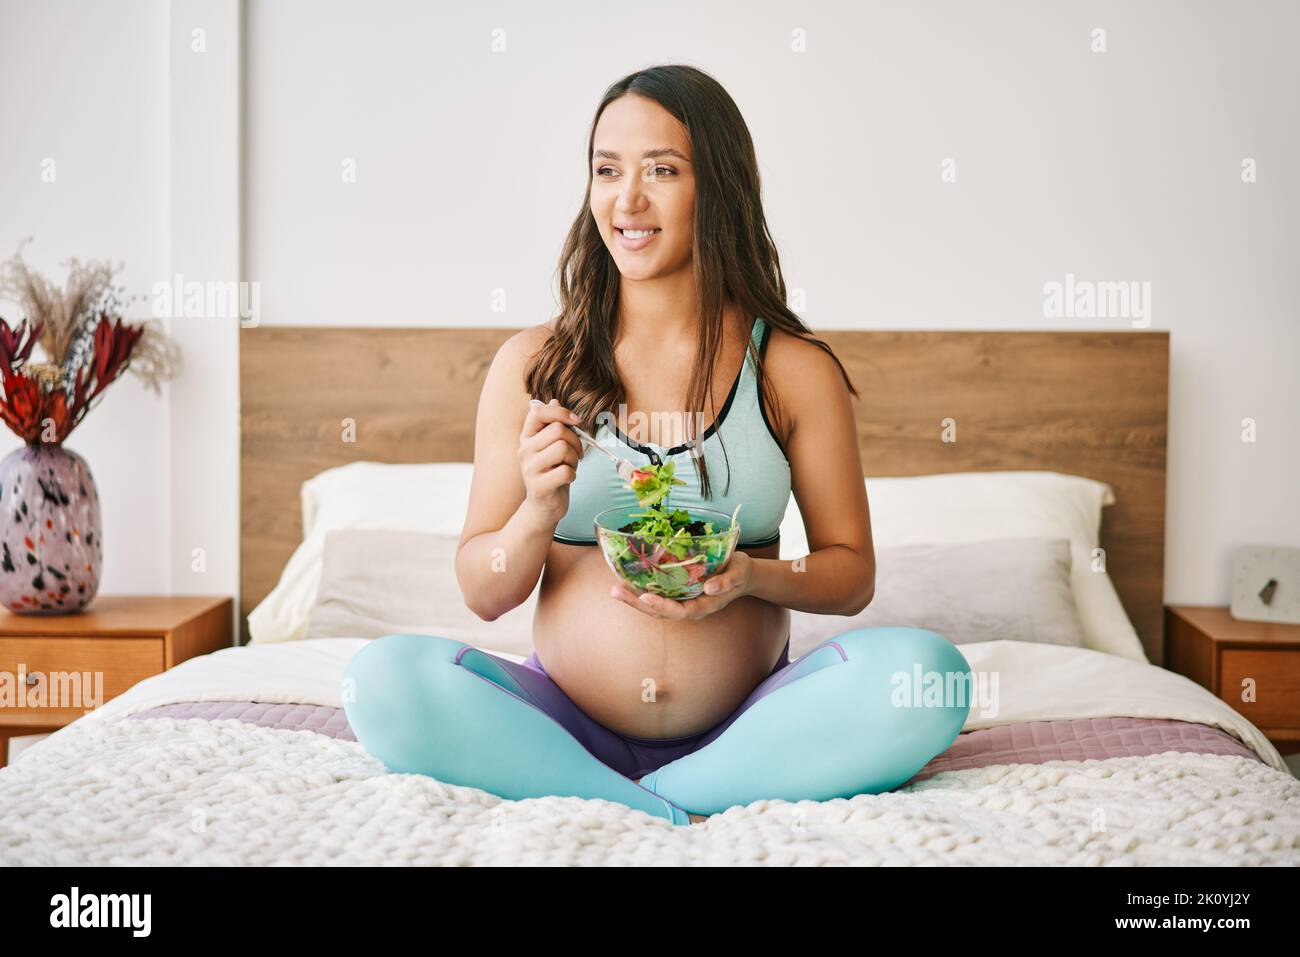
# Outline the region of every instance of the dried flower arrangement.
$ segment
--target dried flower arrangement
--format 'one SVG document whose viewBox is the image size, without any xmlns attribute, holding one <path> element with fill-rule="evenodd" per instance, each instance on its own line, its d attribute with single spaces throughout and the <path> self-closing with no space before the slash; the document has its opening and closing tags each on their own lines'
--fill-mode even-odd
<svg viewBox="0 0 1300 957">
<path fill-rule="evenodd" d="M 0 378 L 4 390 L 0 402 L 0 418 L 28 444 L 62 444 L 113 381 L 129 369 L 158 394 L 163 381 L 173 378 L 180 366 L 179 350 L 156 319 L 137 324 L 123 322 L 121 312 L 129 301 L 112 281 L 121 267 L 94 260 L 83 263 L 74 258 L 68 261 L 69 273 L 63 290 L 29 267 L 21 257 L 27 239 L 7 262 L 0 265 L 0 299 L 16 302 L 27 315 L 14 329 L 0 317 Z M 38 341 L 46 361 L 30 361 L 32 348 Z"/>
<path fill-rule="evenodd" d="M 155 391 L 179 369 L 179 350 L 155 320 L 138 324 L 124 323 L 121 314 L 127 301 L 113 280 L 118 268 L 104 262 L 69 260 L 69 275 L 62 291 L 22 260 L 22 243 L 13 257 L 0 266 L 0 300 L 17 302 L 26 315 L 14 329 L 0 317 L 0 418 L 26 443 L 0 460 L 0 487 L 3 491 L 4 521 L 0 523 L 0 603 L 17 614 L 66 614 L 83 610 L 97 594 L 103 562 L 102 516 L 96 483 L 86 460 L 62 444 L 114 381 L 130 368 Z M 39 344 L 45 360 L 32 362 L 33 348 Z"/>
</svg>

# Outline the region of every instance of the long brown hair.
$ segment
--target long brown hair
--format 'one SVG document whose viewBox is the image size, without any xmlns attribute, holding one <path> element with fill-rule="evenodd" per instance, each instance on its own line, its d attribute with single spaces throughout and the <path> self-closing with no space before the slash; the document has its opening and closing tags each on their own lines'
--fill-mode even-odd
<svg viewBox="0 0 1300 957">
<path fill-rule="evenodd" d="M 692 261 L 701 307 L 699 344 L 690 389 L 690 409 L 701 409 L 712 397 L 713 372 L 723 340 L 724 305 L 730 300 L 738 303 L 743 317 L 762 317 L 769 325 L 817 345 L 834 358 L 853 397 L 859 397 L 843 366 L 828 345 L 816 337 L 786 305 L 787 292 L 776 248 L 762 210 L 759 170 L 751 136 L 736 103 L 716 80 L 697 68 L 684 65 L 661 65 L 634 72 L 608 87 L 592 120 L 587 152 L 588 196 L 593 176 L 592 157 L 596 127 L 606 106 L 627 94 L 641 96 L 656 102 L 686 127 L 691 143 L 696 186 Z M 524 377 L 528 393 L 546 403 L 553 397 L 582 417 L 582 428 L 594 433 L 598 415 L 613 416 L 626 397 L 613 358 L 620 276 L 586 202 L 571 226 L 559 261 L 560 308 L 551 337 L 532 359 Z M 752 340 L 745 347 L 755 363 L 765 403 L 774 423 L 782 422 L 778 400 Z M 704 498 L 713 498 L 701 448 L 692 448 Z M 687 415 L 691 433 L 688 444 L 694 441 L 696 415 Z"/>
</svg>

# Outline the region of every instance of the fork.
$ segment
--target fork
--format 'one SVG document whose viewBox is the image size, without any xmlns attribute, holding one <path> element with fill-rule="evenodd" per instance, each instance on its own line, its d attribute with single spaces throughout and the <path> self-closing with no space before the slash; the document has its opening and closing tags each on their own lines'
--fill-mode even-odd
<svg viewBox="0 0 1300 957">
<path fill-rule="evenodd" d="M 573 431 L 589 446 L 600 451 L 612 459 L 615 464 L 619 476 L 626 481 L 631 481 L 632 473 L 637 469 L 629 460 L 619 457 L 599 443 L 585 431 L 579 427 L 570 423 L 565 423 Z M 530 400 L 530 405 L 546 405 L 541 400 L 534 398 Z"/>
</svg>

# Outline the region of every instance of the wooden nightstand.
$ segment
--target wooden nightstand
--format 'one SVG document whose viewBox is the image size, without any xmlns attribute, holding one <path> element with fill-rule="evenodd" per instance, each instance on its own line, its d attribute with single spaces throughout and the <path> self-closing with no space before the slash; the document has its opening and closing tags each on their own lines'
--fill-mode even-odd
<svg viewBox="0 0 1300 957">
<path fill-rule="evenodd" d="M 1300 751 L 1300 625 L 1236 620 L 1225 606 L 1165 606 L 1165 667 L 1198 682 L 1253 723 L 1284 754 Z M 1245 679 L 1254 679 L 1253 701 L 1243 699 Z"/>
<path fill-rule="evenodd" d="M 53 732 L 138 683 L 187 659 L 231 646 L 233 631 L 233 599 L 228 597 L 188 596 L 109 596 L 97 596 L 83 612 L 54 616 L 16 615 L 0 607 L 0 768 L 7 764 L 9 737 Z"/>
</svg>

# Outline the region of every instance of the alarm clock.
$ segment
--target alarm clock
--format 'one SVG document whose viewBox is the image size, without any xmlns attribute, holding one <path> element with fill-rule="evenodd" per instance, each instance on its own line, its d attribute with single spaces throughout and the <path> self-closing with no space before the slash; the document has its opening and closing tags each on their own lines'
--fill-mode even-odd
<svg viewBox="0 0 1300 957">
<path fill-rule="evenodd" d="M 1234 556 L 1232 595 L 1230 613 L 1234 619 L 1300 624 L 1300 547 L 1247 545 L 1239 548 Z"/>
</svg>

